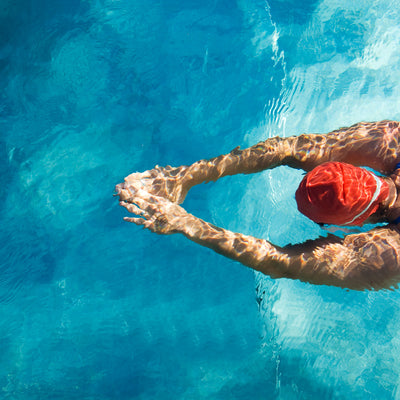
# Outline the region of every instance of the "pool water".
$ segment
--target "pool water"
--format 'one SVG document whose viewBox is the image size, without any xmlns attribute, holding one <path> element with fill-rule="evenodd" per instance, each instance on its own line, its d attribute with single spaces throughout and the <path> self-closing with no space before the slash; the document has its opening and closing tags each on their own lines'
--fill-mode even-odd
<svg viewBox="0 0 400 400">
<path fill-rule="evenodd" d="M 0 6 L 0 80 L 2 85 L 0 108 L 1 221 L 0 320 L 0 397 L 6 399 L 352 399 L 400 399 L 400 296 L 398 291 L 356 292 L 286 280 L 272 280 L 198 246 L 178 235 L 158 236 L 122 221 L 126 213 L 112 196 L 114 186 L 131 172 L 147 170 L 157 164 L 181 165 L 225 153 L 239 145 L 245 147 L 271 136 L 328 131 L 361 121 L 400 119 L 400 35 L 398 2 L 389 0 L 340 1 L 336 0 L 238 0 L 166 1 L 108 0 L 6 1 Z M 184 204 L 190 212 L 219 226 L 270 240 L 278 246 L 302 241 L 325 233 L 297 212 L 293 194 L 303 173 L 282 167 L 252 176 L 236 176 L 193 188 Z"/>
</svg>

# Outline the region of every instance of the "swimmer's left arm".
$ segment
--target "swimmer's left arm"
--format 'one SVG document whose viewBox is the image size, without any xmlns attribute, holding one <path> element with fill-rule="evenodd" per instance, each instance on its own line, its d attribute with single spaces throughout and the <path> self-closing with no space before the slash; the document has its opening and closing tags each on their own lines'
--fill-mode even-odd
<svg viewBox="0 0 400 400">
<path fill-rule="evenodd" d="M 129 203 L 123 201 L 119 204 L 141 217 L 125 219 L 138 225 L 142 225 L 153 232 L 161 234 L 181 233 L 192 241 L 274 278 L 283 278 L 298 279 L 309 283 L 335 286 L 357 290 L 389 288 L 400 281 L 400 269 L 397 262 L 400 257 L 400 235 L 395 228 L 378 228 L 369 232 L 356 235 L 350 235 L 343 239 L 333 236 L 316 240 L 293 246 L 278 247 L 265 240 L 219 228 L 188 213 L 181 207 L 163 198 L 150 195 L 143 190 Z"/>
<path fill-rule="evenodd" d="M 225 230 L 212 225 L 195 217 L 191 216 L 190 225 L 186 226 L 182 233 L 191 240 L 214 251 L 275 279 L 283 278 L 296 279 L 313 284 L 333 286 L 355 290 L 378 289 L 396 287 L 400 279 L 400 269 L 398 263 L 400 243 L 398 234 L 392 235 L 384 229 L 363 235 L 355 235 L 351 238 L 340 239 L 334 236 L 327 238 L 322 238 L 293 246 L 278 247 L 267 241 L 250 236 Z M 390 245 L 389 236 L 394 245 Z"/>
</svg>

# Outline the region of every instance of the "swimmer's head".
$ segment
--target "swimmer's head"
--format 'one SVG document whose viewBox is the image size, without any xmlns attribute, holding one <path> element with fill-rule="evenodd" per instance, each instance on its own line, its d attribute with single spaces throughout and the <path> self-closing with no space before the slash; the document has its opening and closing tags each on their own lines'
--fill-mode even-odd
<svg viewBox="0 0 400 400">
<path fill-rule="evenodd" d="M 389 197 L 389 184 L 368 170 L 339 162 L 327 162 L 315 168 L 305 175 L 296 192 L 296 200 L 299 211 L 315 222 L 324 224 L 345 225 L 362 225 L 369 216 L 376 212 L 380 204 Z"/>
</svg>

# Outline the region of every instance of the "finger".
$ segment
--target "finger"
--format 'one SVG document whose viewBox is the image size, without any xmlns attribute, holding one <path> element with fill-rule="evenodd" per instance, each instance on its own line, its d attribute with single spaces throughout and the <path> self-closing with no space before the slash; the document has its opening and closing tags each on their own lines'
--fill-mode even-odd
<svg viewBox="0 0 400 400">
<path fill-rule="evenodd" d="M 129 189 L 121 188 L 118 192 L 119 197 L 121 201 L 123 201 L 130 200 L 133 196 L 133 194 Z"/>
<path fill-rule="evenodd" d="M 115 196 L 119 195 L 120 191 L 124 188 L 124 183 L 121 183 L 116 185 L 114 190 L 115 192 L 114 196 Z"/>
<path fill-rule="evenodd" d="M 142 210 L 153 214 L 153 209 L 147 200 L 143 199 L 142 197 L 134 196 L 129 199 L 129 203 L 138 207 Z"/>
<path fill-rule="evenodd" d="M 144 210 L 138 207 L 134 204 L 125 202 L 120 202 L 119 204 L 125 208 L 130 212 L 141 216 L 147 219 L 148 217 L 149 219 L 149 214 Z"/>
<path fill-rule="evenodd" d="M 145 225 L 146 220 L 142 218 L 136 218 L 128 217 L 124 217 L 123 219 L 128 222 L 135 223 L 133 224 L 140 225 Z"/>
<path fill-rule="evenodd" d="M 148 191 L 140 189 L 129 199 L 129 202 L 137 204 L 141 208 L 147 210 L 155 211 L 159 209 L 164 207 L 169 201 L 161 197 L 152 195 Z"/>
<path fill-rule="evenodd" d="M 128 185 L 124 182 L 120 183 L 115 186 L 115 190 L 116 194 L 113 195 L 115 196 L 122 196 L 123 198 L 127 198 L 132 195 L 132 194 Z"/>
<path fill-rule="evenodd" d="M 146 190 L 146 187 L 148 187 L 146 180 L 150 178 L 142 177 L 136 179 L 125 183 L 124 186 L 127 190 L 129 190 L 132 194 L 136 194 L 141 190 Z"/>
<path fill-rule="evenodd" d="M 151 197 L 147 191 L 142 189 L 142 185 L 140 182 L 136 182 L 128 186 L 126 185 L 121 185 L 118 189 L 118 197 L 119 195 L 121 201 L 124 201 L 135 202 L 134 200 L 137 198 L 142 198 L 149 202 L 154 202 L 154 199 L 151 199 Z"/>
</svg>

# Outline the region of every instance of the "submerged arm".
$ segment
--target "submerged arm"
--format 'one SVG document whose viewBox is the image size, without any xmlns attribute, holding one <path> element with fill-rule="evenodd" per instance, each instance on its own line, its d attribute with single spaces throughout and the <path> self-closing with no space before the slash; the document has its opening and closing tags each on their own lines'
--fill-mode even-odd
<svg viewBox="0 0 400 400">
<path fill-rule="evenodd" d="M 311 241 L 293 246 L 278 247 L 267 241 L 238 233 L 231 232 L 214 226 L 191 215 L 189 225 L 184 228 L 182 233 L 191 240 L 214 251 L 274 278 L 285 278 L 296 279 L 314 284 L 335 286 L 357 290 L 390 288 L 397 285 L 400 280 L 399 255 L 399 248 L 400 244 L 398 231 L 395 235 L 384 229 L 372 233 L 353 235 L 343 240 L 333 236 Z"/>
<path fill-rule="evenodd" d="M 315 284 L 329 285 L 358 290 L 389 288 L 397 284 L 400 279 L 400 235 L 396 228 L 379 228 L 367 233 L 348 236 L 344 239 L 334 237 L 324 238 L 293 246 L 278 247 L 267 241 L 216 227 L 188 213 L 181 207 L 162 198 L 153 196 L 143 191 L 129 203 L 121 202 L 129 211 L 141 216 L 141 218 L 126 218 L 126 220 L 144 226 L 154 232 L 164 234 L 181 233 L 189 239 L 218 253 L 274 278 L 286 278 L 297 279 Z"/>
<path fill-rule="evenodd" d="M 226 154 L 207 160 L 201 160 L 189 166 L 183 166 L 175 168 L 168 166 L 164 168 L 158 167 L 143 173 L 134 173 L 125 178 L 125 182 L 117 186 L 118 193 L 121 189 L 128 189 L 133 193 L 140 188 L 144 187 L 149 193 L 163 197 L 174 202 L 181 203 L 192 186 L 205 182 L 213 181 L 228 175 L 253 173 L 283 165 L 287 165 L 296 168 L 308 171 L 321 164 L 328 161 L 342 161 L 358 166 L 368 166 L 382 173 L 387 174 L 394 170 L 398 161 L 397 152 L 400 139 L 399 122 L 383 121 L 375 123 L 361 123 L 326 134 L 305 134 L 286 138 L 274 137 L 243 150 L 237 148 Z"/>
</svg>

